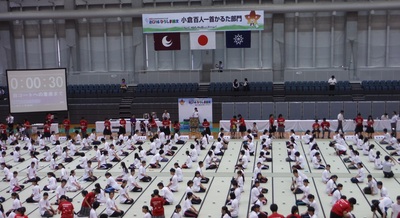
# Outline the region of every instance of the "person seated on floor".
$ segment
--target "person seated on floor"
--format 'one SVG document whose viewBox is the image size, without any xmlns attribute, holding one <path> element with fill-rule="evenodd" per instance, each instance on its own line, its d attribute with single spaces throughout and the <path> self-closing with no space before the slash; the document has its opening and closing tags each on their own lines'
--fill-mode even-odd
<svg viewBox="0 0 400 218">
<path fill-rule="evenodd" d="M 380 144 L 389 144 L 390 140 L 392 137 L 390 133 L 388 132 L 387 128 L 384 128 L 383 130 L 384 134 L 384 138 L 383 136 L 382 140 L 379 141 Z"/>
<path fill-rule="evenodd" d="M 304 192 L 301 189 L 301 188 L 303 185 L 303 179 L 299 174 L 297 170 L 293 170 L 294 179 L 293 180 L 291 184 L 291 188 L 290 186 L 291 191 L 295 194 L 300 194 Z"/>
<path fill-rule="evenodd" d="M 369 174 L 367 177 L 367 184 L 368 186 L 363 188 L 364 195 L 365 194 L 372 195 L 376 195 L 380 192 L 379 191 L 376 179 L 371 176 L 373 175 Z"/>
</svg>

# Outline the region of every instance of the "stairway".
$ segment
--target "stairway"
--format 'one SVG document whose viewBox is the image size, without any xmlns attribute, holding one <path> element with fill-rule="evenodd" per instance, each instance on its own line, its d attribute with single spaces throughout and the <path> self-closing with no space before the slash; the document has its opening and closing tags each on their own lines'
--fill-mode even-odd
<svg viewBox="0 0 400 218">
<path fill-rule="evenodd" d="M 283 82 L 277 82 L 273 84 L 273 98 L 274 102 L 280 102 L 285 101 L 285 86 Z"/>
<path fill-rule="evenodd" d="M 365 95 L 363 93 L 363 89 L 360 82 L 356 82 L 358 83 L 351 83 L 352 97 L 353 101 L 364 101 L 365 99 Z"/>
<path fill-rule="evenodd" d="M 209 86 L 209 84 L 207 83 L 200 83 L 199 86 L 198 92 L 203 93 L 204 92 L 208 92 Z"/>
<path fill-rule="evenodd" d="M 133 102 L 134 96 L 134 87 L 128 87 L 128 89 L 126 93 L 123 93 L 123 95 L 121 101 L 119 105 L 119 116 L 124 118 L 128 118 L 131 117 L 132 109 L 131 111 L 131 106 Z"/>
</svg>

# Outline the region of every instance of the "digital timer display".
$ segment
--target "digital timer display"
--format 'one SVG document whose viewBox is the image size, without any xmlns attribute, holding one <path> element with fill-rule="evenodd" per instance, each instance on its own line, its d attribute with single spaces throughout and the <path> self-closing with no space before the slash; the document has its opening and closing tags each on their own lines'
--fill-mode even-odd
<svg viewBox="0 0 400 218">
<path fill-rule="evenodd" d="M 66 73 L 66 69 L 41 69 L 39 70 L 7 70 L 7 79 L 9 92 L 10 108 L 10 113 L 36 112 L 59 111 L 67 110 Z"/>
</svg>

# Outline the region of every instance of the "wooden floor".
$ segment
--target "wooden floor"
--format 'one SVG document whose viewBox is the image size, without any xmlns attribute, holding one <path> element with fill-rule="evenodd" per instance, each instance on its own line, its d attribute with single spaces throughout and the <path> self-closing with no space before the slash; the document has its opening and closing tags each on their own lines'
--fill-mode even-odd
<svg viewBox="0 0 400 218">
<path fill-rule="evenodd" d="M 215 170 L 204 170 L 205 175 L 210 178 L 210 182 L 204 185 L 208 188 L 205 193 L 195 194 L 203 199 L 202 204 L 194 206 L 200 211 L 199 218 L 210 217 L 215 218 L 220 217 L 220 209 L 224 204 L 229 192 L 231 178 L 236 175 L 234 166 L 238 162 L 239 154 L 242 145 L 241 140 L 236 139 L 230 141 L 229 146 L 221 160 L 219 168 Z M 287 153 L 284 139 L 274 139 L 271 155 L 273 161 L 268 170 L 264 170 L 263 174 L 269 178 L 268 183 L 261 185 L 270 190 L 266 196 L 268 204 L 261 209 L 270 212 L 269 205 L 275 202 L 279 207 L 279 212 L 285 215 L 289 214 L 291 208 L 302 195 L 295 195 L 291 193 L 290 186 L 292 179 L 291 164 L 285 161 Z M 333 149 L 328 146 L 330 140 L 324 139 L 317 139 L 321 152 L 323 163 L 332 165 L 331 174 L 336 174 L 339 178 L 337 182 L 344 185 L 342 193 L 348 197 L 355 197 L 358 201 L 353 213 L 358 217 L 372 217 L 369 206 L 372 199 L 378 199 L 378 196 L 364 195 L 362 190 L 366 184 L 352 184 L 349 179 L 356 174 L 356 170 L 349 170 L 341 158 L 335 155 Z M 125 217 L 142 217 L 141 206 L 149 205 L 151 192 L 157 188 L 156 183 L 161 182 L 168 183 L 170 176 L 169 171 L 175 162 L 182 165 L 186 159 L 185 152 L 193 141 L 191 139 L 184 145 L 178 145 L 177 153 L 167 163 L 163 163 L 160 169 L 147 169 L 148 174 L 154 178 L 150 183 L 140 183 L 144 191 L 140 193 L 128 193 L 136 202 L 132 205 L 118 205 L 122 210 L 126 211 Z M 311 193 L 315 195 L 320 207 L 319 217 L 328 217 L 331 207 L 331 198 L 325 192 L 325 185 L 321 180 L 322 170 L 313 169 L 309 161 L 304 170 L 310 182 Z M 391 199 L 395 201 L 397 195 L 400 195 L 400 180 L 396 178 L 387 179 L 383 177 L 382 171 L 374 169 L 372 162 L 368 162 L 368 156 L 361 156 L 367 174 L 371 174 L 377 181 L 383 181 L 384 186 L 389 190 Z M 247 217 L 251 204 L 249 199 L 251 187 L 253 182 L 252 177 L 257 158 L 256 156 L 252 156 L 248 167 L 245 171 L 245 185 L 240 202 L 239 217 L 243 218 Z M 184 181 L 179 184 L 179 191 L 174 193 L 174 205 L 183 204 L 186 182 L 193 177 L 198 163 L 194 163 L 192 169 L 183 169 Z M 13 165 L 12 171 L 19 171 L 19 180 L 21 184 L 26 178 L 26 169 L 29 164 L 29 156 L 27 152 L 23 151 L 26 161 L 22 163 L 14 163 L 10 154 L 6 156 L 7 163 Z M 3 186 L 0 190 L 0 196 L 7 198 L 3 205 L 6 211 L 11 208 L 12 202 L 10 194 L 5 192 L 10 189 L 7 182 L 2 182 Z M 49 170 L 49 163 L 41 162 L 39 168 L 39 175 L 42 179 L 39 183 L 41 189 L 47 183 L 46 174 Z M 38 204 L 23 203 L 27 210 L 28 217 L 40 217 Z M 73 202 L 77 212 L 80 207 L 82 199 L 80 192 L 69 192 L 68 197 L 75 198 Z M 105 171 L 95 169 L 94 174 L 99 177 L 98 181 L 104 188 L 106 179 L 104 175 Z M 121 168 L 119 163 L 115 163 L 109 171 L 114 178 L 121 174 Z M 31 185 L 27 184 L 26 188 L 19 194 L 22 202 L 31 195 Z M 303 144 L 298 138 L 300 153 L 309 160 L 310 159 L 306 153 L 308 146 Z M 383 157 L 388 154 L 384 147 L 372 139 L 371 143 L 376 144 L 375 149 L 381 151 Z M 133 161 L 134 151 L 130 151 L 130 155 L 122 159 L 128 167 Z M 72 162 L 65 165 L 68 170 L 74 169 L 79 163 L 79 157 Z M 166 217 L 171 217 L 175 206 L 165 206 Z M 83 187 L 89 191 L 94 187 L 94 183 L 81 181 Z M 399 164 L 392 167 L 396 177 L 400 172 Z M 49 191 L 49 198 L 52 204 L 55 200 L 55 194 Z M 207 151 L 202 151 L 198 160 L 204 160 Z M 102 205 L 97 211 L 99 215 L 104 212 L 106 206 Z M 91 150 L 86 153 L 87 158 L 94 156 L 95 151 Z M 257 154 L 260 150 L 260 140 L 256 139 Z M 83 170 L 76 170 L 78 179 L 83 175 Z M 149 141 L 143 145 L 144 149 L 149 149 Z M 300 212 L 306 211 L 306 206 L 300 206 Z M 9 146 L 7 153 L 12 152 L 12 146 Z M 43 154 L 37 155 L 40 159 Z M 58 176 L 60 172 L 54 172 Z M 117 202 L 119 202 L 116 194 Z"/>
</svg>

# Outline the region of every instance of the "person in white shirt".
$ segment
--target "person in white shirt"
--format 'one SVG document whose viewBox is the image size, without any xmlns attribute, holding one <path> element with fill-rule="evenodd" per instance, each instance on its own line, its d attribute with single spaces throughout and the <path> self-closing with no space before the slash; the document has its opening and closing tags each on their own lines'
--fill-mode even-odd
<svg viewBox="0 0 400 218">
<path fill-rule="evenodd" d="M 377 213 L 381 215 L 381 217 L 386 218 L 387 216 L 387 210 L 391 207 L 393 202 L 392 201 L 391 199 L 387 197 L 383 197 L 378 200 L 372 200 L 371 204 L 372 202 L 371 210 L 374 214 Z"/>
<path fill-rule="evenodd" d="M 112 176 L 111 173 L 107 172 L 106 174 L 105 172 L 105 176 L 107 179 L 107 183 L 105 188 L 105 192 L 108 193 L 116 191 L 114 190 L 119 190 L 120 188 L 120 187 Z"/>
<path fill-rule="evenodd" d="M 330 179 L 326 184 L 326 191 L 325 191 L 328 196 L 331 196 L 334 189 L 338 187 L 336 187 L 336 182 L 338 178 L 338 176 L 336 175 L 332 175 Z"/>
<path fill-rule="evenodd" d="M 193 179 L 193 186 L 192 188 L 194 192 L 205 192 L 206 190 L 206 189 L 201 183 L 201 175 L 199 171 L 196 171 L 195 173 L 195 177 Z"/>
<path fill-rule="evenodd" d="M 335 88 L 337 81 L 334 75 L 332 75 L 331 78 L 329 78 L 328 82 L 329 86 L 329 90 L 332 91 L 336 90 L 335 89 Z"/>
<path fill-rule="evenodd" d="M 377 184 L 377 188 L 379 189 L 380 193 L 380 197 L 389 197 L 389 193 L 387 189 L 383 186 L 383 182 L 382 181 L 378 181 Z"/>
<path fill-rule="evenodd" d="M 384 178 L 391 178 L 395 175 L 394 174 L 391 168 L 395 165 L 395 160 L 391 157 L 387 155 L 386 155 L 384 159 L 384 162 L 382 164 L 382 169 L 384 176 Z"/>
<path fill-rule="evenodd" d="M 171 176 L 170 181 L 168 185 L 167 184 L 167 188 L 168 188 L 173 192 L 177 192 L 178 190 L 178 175 L 177 177 L 175 168 L 171 168 L 170 170 L 170 174 L 172 177 Z"/>
<path fill-rule="evenodd" d="M 396 137 L 397 121 L 398 123 L 399 117 L 396 111 L 393 111 L 393 115 L 390 120 L 391 127 L 392 133 L 393 136 Z"/>
<path fill-rule="evenodd" d="M 98 218 L 96 211 L 96 209 L 100 206 L 100 202 L 94 201 L 96 202 L 93 202 L 92 206 L 90 211 L 89 218 Z"/>
<path fill-rule="evenodd" d="M 47 192 L 45 192 L 43 193 L 43 197 L 39 202 L 39 212 L 42 217 L 51 217 L 56 214 L 56 212 L 52 207 L 49 201 L 48 200 L 48 196 L 49 196 Z"/>
<path fill-rule="evenodd" d="M 66 193 L 66 189 L 65 189 L 67 182 L 67 180 L 63 179 L 62 181 L 61 179 L 61 183 L 56 189 L 56 204 L 58 204 L 60 199 L 60 197 L 64 195 L 64 197 Z M 73 200 L 69 200 L 69 198 L 67 197 L 66 198 L 67 200 L 71 202 Z"/>
<path fill-rule="evenodd" d="M 337 186 L 337 188 L 332 191 L 332 196 L 331 205 L 334 205 L 337 201 L 341 199 L 342 196 L 341 191 L 343 188 L 343 186 L 340 182 Z"/>
<path fill-rule="evenodd" d="M 185 153 L 186 153 L 186 158 L 185 162 L 182 166 L 182 168 L 186 169 L 190 169 L 192 167 L 192 163 L 193 161 L 191 156 L 190 151 L 187 150 Z M 196 155 L 197 157 L 197 152 Z"/>
<path fill-rule="evenodd" d="M 187 217 L 196 217 L 198 216 L 198 212 L 196 208 L 192 205 L 191 200 L 193 196 L 193 194 L 192 192 L 188 192 L 186 195 L 186 200 L 185 198 L 184 204 L 182 208 L 182 209 L 184 212 L 184 216 Z"/>
<path fill-rule="evenodd" d="M 372 177 L 373 176 L 369 174 L 367 177 L 368 186 L 363 189 L 364 194 L 369 194 L 374 195 L 378 194 L 379 191 L 377 181 Z"/>
<path fill-rule="evenodd" d="M 178 163 L 174 163 L 175 173 L 177 177 L 178 182 L 182 182 L 183 180 L 183 175 L 182 170 Z"/>
<path fill-rule="evenodd" d="M 34 180 L 39 181 L 40 181 L 40 179 L 37 175 L 36 173 L 37 171 L 35 166 L 35 162 L 31 162 L 31 163 L 27 170 L 27 176 L 28 180 L 24 181 L 24 185 L 25 184 L 29 182 L 33 182 Z"/>
<path fill-rule="evenodd" d="M 190 192 L 194 193 L 193 192 L 195 191 L 192 189 L 194 183 L 193 180 L 189 180 L 187 183 L 186 194 Z M 199 197 L 193 194 L 192 197 L 192 201 L 191 199 L 192 204 L 200 204 L 202 201 L 203 200 Z"/>
<path fill-rule="evenodd" d="M 75 171 L 73 170 L 70 171 L 70 176 L 69 176 L 67 184 L 66 189 L 68 192 L 75 192 L 82 189 L 82 188 L 77 179 L 75 176 Z"/>
<path fill-rule="evenodd" d="M 235 194 L 231 192 L 230 194 L 231 204 L 231 210 L 230 208 L 231 216 L 233 218 L 238 218 L 239 214 L 239 203 L 237 199 L 236 198 Z"/>
<path fill-rule="evenodd" d="M 143 207 L 142 205 L 142 211 L 144 214 L 143 218 L 152 218 L 152 215 L 150 214 L 150 210 L 148 206 L 144 205 Z"/>
<path fill-rule="evenodd" d="M 391 205 L 392 212 L 391 217 L 392 218 L 397 218 L 400 212 L 400 195 L 396 197 L 396 202 Z"/>
<path fill-rule="evenodd" d="M 258 218 L 258 215 L 260 211 L 260 205 L 256 204 L 255 204 L 251 207 L 251 211 L 248 217 L 249 218 Z"/>
<path fill-rule="evenodd" d="M 139 168 L 138 179 L 143 182 L 150 182 L 152 178 L 146 174 L 146 170 L 145 165 L 146 167 L 146 161 L 142 161 L 142 163 L 140 167 Z"/>
<path fill-rule="evenodd" d="M 29 203 L 36 203 L 40 201 L 41 197 L 40 192 L 40 188 L 37 181 L 35 180 L 33 180 L 32 183 L 32 193 L 30 197 L 26 199 L 26 202 Z"/>
<path fill-rule="evenodd" d="M 142 187 L 137 183 L 135 176 L 135 170 L 133 167 L 130 172 L 130 177 L 129 175 L 128 182 L 129 190 L 132 192 L 140 192 L 142 191 Z"/>
<path fill-rule="evenodd" d="M 130 197 L 128 193 L 128 189 L 127 180 L 123 180 L 121 186 L 122 187 L 118 190 L 120 191 L 119 194 L 119 199 L 121 204 L 133 204 L 134 200 L 131 198 Z"/>
<path fill-rule="evenodd" d="M 291 185 L 291 189 L 294 194 L 300 194 L 304 192 L 301 189 L 301 188 L 303 185 L 303 178 L 299 175 L 298 170 L 293 170 L 294 180 L 293 180 Z"/>
<path fill-rule="evenodd" d="M 161 182 L 157 184 L 157 186 L 160 191 L 160 196 L 164 198 L 165 199 L 164 204 L 165 205 L 172 205 L 174 200 L 174 196 L 172 192 L 169 188 L 164 186 Z"/>
<path fill-rule="evenodd" d="M 365 171 L 362 163 L 357 163 L 358 172 L 356 176 L 351 178 L 351 182 L 354 183 L 363 183 L 365 178 Z"/>
<path fill-rule="evenodd" d="M 383 136 L 382 140 L 379 141 L 380 144 L 389 144 L 390 140 L 392 136 L 391 135 L 388 131 L 387 128 L 384 128 L 383 130 L 384 134 L 384 138 Z"/>
<path fill-rule="evenodd" d="M 330 171 L 330 167 L 332 167 L 328 164 L 327 164 L 324 171 L 323 170 L 322 177 L 322 182 L 325 184 L 328 182 L 331 176 Z"/>
<path fill-rule="evenodd" d="M 56 190 L 57 186 L 57 181 L 55 177 L 55 174 L 53 172 L 49 172 L 47 173 L 48 179 L 48 184 L 44 186 L 43 190 L 45 191 Z"/>
<path fill-rule="evenodd" d="M 303 193 L 303 194 L 302 198 L 296 200 L 296 204 L 297 206 L 301 205 L 305 205 L 309 204 L 308 197 L 309 193 L 310 195 L 310 190 L 309 183 L 308 179 L 304 179 L 303 181 L 303 185 L 299 187 Z M 295 190 L 293 190 L 293 193 L 295 193 Z"/>
<path fill-rule="evenodd" d="M 341 110 L 337 117 L 338 125 L 337 130 L 336 128 L 336 132 L 340 133 L 339 132 L 339 130 L 341 130 L 343 135 L 344 133 L 343 128 L 343 124 L 345 120 L 344 117 L 344 112 L 345 111 Z"/>
<path fill-rule="evenodd" d="M 114 199 L 114 191 L 112 191 L 109 193 L 109 197 L 106 201 L 106 214 L 110 217 L 121 217 L 124 213 L 124 211 L 119 209 L 116 204 Z"/>
</svg>

